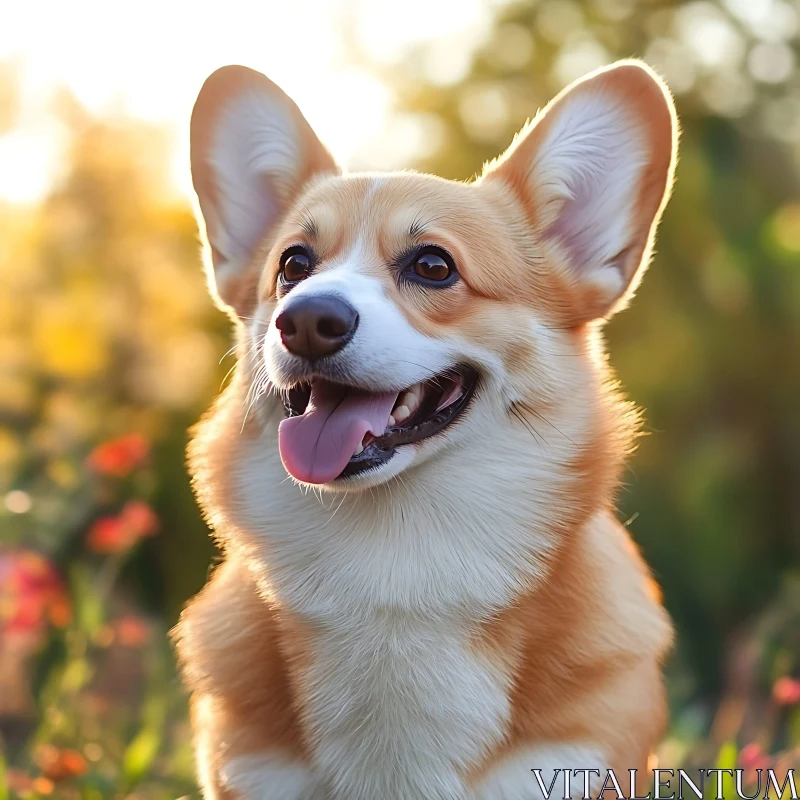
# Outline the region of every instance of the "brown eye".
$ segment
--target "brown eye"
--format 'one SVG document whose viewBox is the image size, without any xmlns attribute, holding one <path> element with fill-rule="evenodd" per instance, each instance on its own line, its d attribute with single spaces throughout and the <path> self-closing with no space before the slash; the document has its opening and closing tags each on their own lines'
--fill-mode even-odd
<svg viewBox="0 0 800 800">
<path fill-rule="evenodd" d="M 284 281 L 288 283 L 292 283 L 300 281 L 307 277 L 311 269 L 311 261 L 308 254 L 303 250 L 290 250 L 283 254 L 281 261 L 281 273 Z"/>
<path fill-rule="evenodd" d="M 437 283 L 449 283 L 456 275 L 456 271 L 449 256 L 443 251 L 439 251 L 438 248 L 424 251 L 417 256 L 412 266 L 414 275 L 426 282 Z"/>
</svg>

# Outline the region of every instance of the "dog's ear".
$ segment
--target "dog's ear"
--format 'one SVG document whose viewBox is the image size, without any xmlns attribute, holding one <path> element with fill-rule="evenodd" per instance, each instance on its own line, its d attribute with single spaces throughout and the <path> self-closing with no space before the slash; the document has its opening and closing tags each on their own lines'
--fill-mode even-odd
<svg viewBox="0 0 800 800">
<path fill-rule="evenodd" d="M 338 172 L 337 166 L 293 101 L 278 87 L 262 74 L 241 66 L 226 66 L 213 73 L 205 82 L 196 101 L 191 119 L 190 140 L 192 178 L 205 225 L 213 270 L 212 290 L 223 303 L 242 315 L 249 312 L 256 303 L 256 287 L 260 271 L 253 261 L 270 230 L 285 212 L 304 184 L 317 174 Z"/>
<path fill-rule="evenodd" d="M 558 273 L 557 277 L 566 294 L 569 322 L 575 325 L 612 314 L 631 295 L 650 257 L 656 227 L 670 192 L 676 160 L 678 124 L 669 90 L 648 66 L 639 61 L 622 61 L 592 74 L 564 89 L 517 137 L 507 152 L 487 168 L 484 180 L 503 180 L 516 192 L 532 226 L 535 238 Z"/>
</svg>

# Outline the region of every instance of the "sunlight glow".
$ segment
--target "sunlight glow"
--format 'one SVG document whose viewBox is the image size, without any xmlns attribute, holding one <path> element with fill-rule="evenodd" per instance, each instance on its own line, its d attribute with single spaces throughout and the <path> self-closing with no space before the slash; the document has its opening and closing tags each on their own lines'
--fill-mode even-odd
<svg viewBox="0 0 800 800">
<path fill-rule="evenodd" d="M 144 0 L 132 6 L 106 3 L 95 0 L 76 0 L 70 3 L 35 2 L 17 3 L 5 11 L 0 36 L 0 62 L 10 60 L 20 68 L 22 104 L 15 130 L 0 136 L 0 196 L 15 202 L 33 202 L 46 191 L 58 166 L 60 138 L 49 108 L 54 92 L 65 85 L 92 113 L 123 113 L 174 127 L 178 139 L 173 172 L 177 190 L 185 194 L 190 188 L 187 166 L 187 126 L 192 105 L 204 77 L 224 63 L 241 63 L 266 73 L 293 97 L 333 154 L 345 167 L 379 166 L 381 138 L 391 121 L 391 98 L 387 87 L 349 57 L 344 44 L 348 34 L 369 57 L 389 64 L 420 42 L 442 40 L 442 64 L 465 60 L 487 27 L 489 0 L 410 0 L 400 9 L 392 0 L 304 0 L 292 3 L 270 0 L 257 4 L 237 0 L 215 3 L 213 14 L 201 4 Z M 360 163 L 361 152 L 369 152 L 369 164 Z"/>
</svg>

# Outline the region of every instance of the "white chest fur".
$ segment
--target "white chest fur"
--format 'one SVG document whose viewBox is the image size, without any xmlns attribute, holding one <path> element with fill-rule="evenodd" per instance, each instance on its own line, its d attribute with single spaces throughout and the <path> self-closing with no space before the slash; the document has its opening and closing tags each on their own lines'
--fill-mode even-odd
<svg viewBox="0 0 800 800">
<path fill-rule="evenodd" d="M 259 475 L 259 486 L 244 480 L 238 516 L 263 571 L 265 586 L 309 631 L 307 665 L 299 683 L 304 721 L 308 729 L 315 769 L 324 777 L 335 800 L 374 800 L 393 797 L 408 800 L 462 800 L 466 795 L 462 775 L 502 738 L 509 715 L 507 678 L 488 663 L 472 644 L 476 626 L 513 602 L 514 596 L 540 579 L 548 543 L 531 524 L 531 506 L 539 500 L 535 491 L 520 492 L 518 504 L 503 503 L 510 476 L 490 470 L 483 486 L 466 493 L 458 465 L 442 465 L 449 484 L 443 486 L 439 502 L 416 503 L 412 486 L 379 487 L 371 494 L 318 497 L 283 482 L 282 469 L 272 447 L 252 452 L 244 475 Z M 266 476 L 275 475 L 272 493 L 265 497 L 263 482 Z"/>
<path fill-rule="evenodd" d="M 457 800 L 465 796 L 460 774 L 500 739 L 508 713 L 508 702 L 498 677 L 467 648 L 467 631 L 455 623 L 421 621 L 389 614 L 364 618 L 317 635 L 312 646 L 312 660 L 305 677 L 302 701 L 311 736 L 315 767 L 326 778 L 333 797 L 366 800 L 377 798 L 413 798 L 417 800 Z"/>
</svg>

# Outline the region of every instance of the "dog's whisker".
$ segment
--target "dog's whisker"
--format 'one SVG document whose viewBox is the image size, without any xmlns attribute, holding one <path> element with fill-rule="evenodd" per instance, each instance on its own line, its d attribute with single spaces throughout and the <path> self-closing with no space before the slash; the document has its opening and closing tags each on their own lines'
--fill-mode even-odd
<svg viewBox="0 0 800 800">
<path fill-rule="evenodd" d="M 233 345 L 219 360 L 218 364 L 222 364 L 222 363 L 228 356 L 232 354 L 243 345 L 240 342 Z"/>
<path fill-rule="evenodd" d="M 537 443 L 541 445 L 546 443 L 542 436 L 535 428 L 529 420 L 526 420 L 519 410 L 514 404 L 510 408 L 511 413 L 519 420 L 528 431 Z"/>
<path fill-rule="evenodd" d="M 517 403 L 518 407 L 527 412 L 535 416 L 547 424 L 569 441 L 571 444 L 575 445 L 575 442 L 566 434 L 547 418 L 535 409 L 524 403 Z"/>
<path fill-rule="evenodd" d="M 271 384 L 268 379 L 266 371 L 266 366 L 262 364 L 257 371 L 245 397 L 245 402 L 247 406 L 240 431 L 240 435 L 244 430 L 250 411 Z"/>
<path fill-rule="evenodd" d="M 224 388 L 228 379 L 234 371 L 237 365 L 234 363 L 223 378 L 220 384 L 220 392 Z"/>
</svg>

